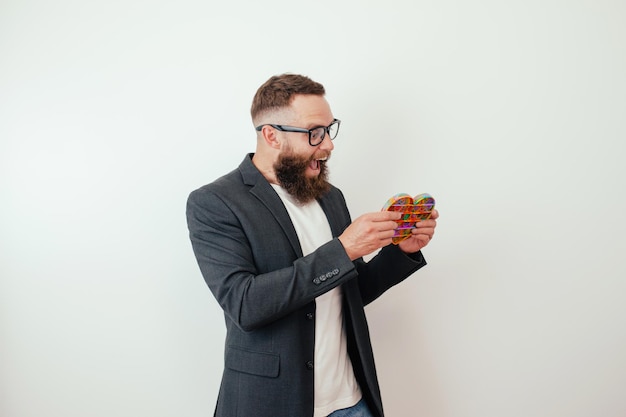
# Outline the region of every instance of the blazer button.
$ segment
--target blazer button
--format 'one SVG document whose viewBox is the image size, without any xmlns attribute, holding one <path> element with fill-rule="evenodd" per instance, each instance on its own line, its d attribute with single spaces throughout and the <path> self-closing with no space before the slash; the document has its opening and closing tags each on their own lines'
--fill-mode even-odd
<svg viewBox="0 0 626 417">
<path fill-rule="evenodd" d="M 307 361 L 305 365 L 308 370 L 313 370 L 314 366 L 313 361 Z"/>
<path fill-rule="evenodd" d="M 307 312 L 309 313 L 306 313 L 306 318 L 309 320 L 313 320 L 314 316 L 315 315 L 311 312 Z"/>
</svg>

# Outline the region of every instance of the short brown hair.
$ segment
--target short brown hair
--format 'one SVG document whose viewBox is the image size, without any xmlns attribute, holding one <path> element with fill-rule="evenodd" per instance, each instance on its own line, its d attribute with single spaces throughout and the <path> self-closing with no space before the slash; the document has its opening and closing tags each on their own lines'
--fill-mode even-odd
<svg viewBox="0 0 626 417">
<path fill-rule="evenodd" d="M 260 86 L 253 99 L 251 110 L 251 115 L 253 120 L 263 113 L 268 111 L 281 109 L 289 106 L 295 94 L 300 94 L 325 95 L 325 90 L 322 84 L 318 83 L 303 75 L 293 74 L 282 74 L 273 76 Z"/>
</svg>

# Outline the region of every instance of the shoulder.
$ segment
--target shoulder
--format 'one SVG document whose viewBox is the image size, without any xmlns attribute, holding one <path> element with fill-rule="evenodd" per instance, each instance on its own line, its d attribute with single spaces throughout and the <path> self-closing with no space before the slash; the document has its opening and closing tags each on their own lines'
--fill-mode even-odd
<svg viewBox="0 0 626 417">
<path fill-rule="evenodd" d="M 251 162 L 251 158 L 252 154 L 247 155 L 239 166 L 228 173 L 218 178 L 213 181 L 194 190 L 189 194 L 189 199 L 196 199 L 214 195 L 226 197 L 230 195 L 236 195 L 249 190 L 251 185 L 260 175 Z M 248 178 L 253 178 L 252 182 Z M 258 174 L 255 178 L 255 173 Z"/>
<path fill-rule="evenodd" d="M 225 192 L 230 189 L 231 190 L 236 189 L 242 186 L 243 184 L 239 170 L 236 169 L 216 179 L 211 182 L 200 187 L 194 190 L 190 194 L 191 196 L 215 193 L 219 194 Z"/>
</svg>

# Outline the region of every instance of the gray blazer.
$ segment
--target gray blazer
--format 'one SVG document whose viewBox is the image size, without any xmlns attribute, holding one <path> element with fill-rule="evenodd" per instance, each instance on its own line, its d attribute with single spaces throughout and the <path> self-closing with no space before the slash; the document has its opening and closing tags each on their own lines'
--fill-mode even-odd
<svg viewBox="0 0 626 417">
<path fill-rule="evenodd" d="M 375 416 L 384 416 L 364 306 L 426 264 L 420 252 L 407 257 L 394 245 L 386 246 L 367 264 L 361 259 L 351 262 L 337 237 L 352 222 L 342 193 L 335 186 L 319 202 L 328 219 L 334 238 L 307 256 L 303 256 L 297 235 L 284 205 L 274 190 L 253 164 L 249 153 L 237 169 L 211 183 L 192 192 L 187 200 L 187 220 L 192 246 L 202 274 L 211 291 L 224 312 L 226 329 L 224 370 L 215 413 L 219 417 L 309 417 L 313 415 L 313 370 L 316 297 L 342 284 L 344 299 L 344 310 L 349 354 L 364 397 Z"/>
</svg>

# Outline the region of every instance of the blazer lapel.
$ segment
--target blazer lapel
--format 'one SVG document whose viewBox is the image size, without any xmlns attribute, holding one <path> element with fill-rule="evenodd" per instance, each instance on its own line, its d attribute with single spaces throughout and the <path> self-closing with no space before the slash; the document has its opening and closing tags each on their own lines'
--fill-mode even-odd
<svg viewBox="0 0 626 417">
<path fill-rule="evenodd" d="M 251 161 L 253 154 L 249 154 L 244 159 L 239 168 L 245 184 L 251 186 L 250 193 L 256 197 L 274 216 L 285 234 L 290 243 L 299 257 L 303 256 L 302 251 L 298 237 L 292 222 L 282 201 L 276 192 L 265 178 L 261 174 Z"/>
<path fill-rule="evenodd" d="M 318 200 L 329 222 L 333 237 L 337 237 L 343 232 L 344 226 L 339 218 L 336 214 L 336 210 L 332 207 L 333 203 L 330 199 L 329 194 L 327 194 Z"/>
</svg>

